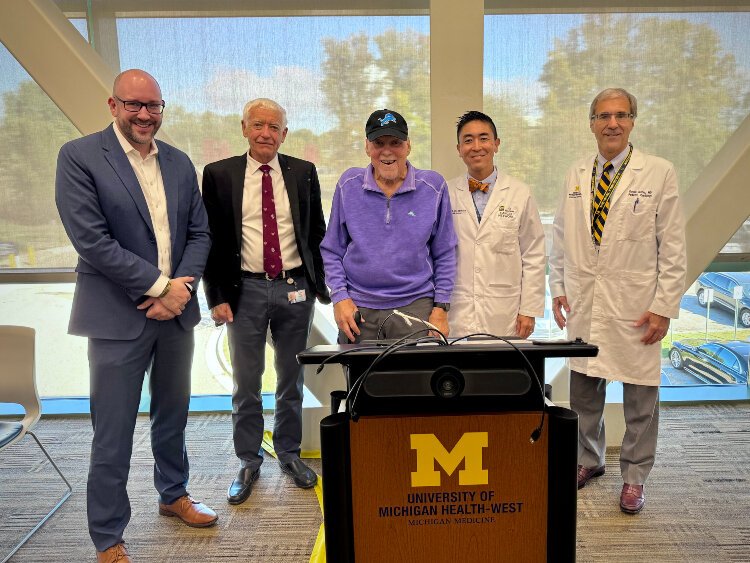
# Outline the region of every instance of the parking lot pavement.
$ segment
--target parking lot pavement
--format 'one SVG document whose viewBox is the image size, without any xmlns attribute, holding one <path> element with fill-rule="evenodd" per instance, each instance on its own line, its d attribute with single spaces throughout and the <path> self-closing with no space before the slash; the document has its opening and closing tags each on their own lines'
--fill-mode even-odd
<svg viewBox="0 0 750 563">
<path fill-rule="evenodd" d="M 676 321 L 683 330 L 698 330 L 705 329 L 705 323 L 707 308 L 699 305 L 696 295 L 686 295 L 682 299 L 680 305 L 680 318 Z M 722 325 L 730 328 L 734 326 L 734 312 L 713 303 L 710 309 L 709 323 L 709 327 L 713 324 Z M 683 323 L 691 327 L 687 326 L 683 327 Z"/>
<path fill-rule="evenodd" d="M 668 359 L 663 360 L 661 375 L 661 386 L 675 386 L 698 385 L 703 384 L 703 382 L 689 372 L 676 369 L 669 363 Z"/>
</svg>

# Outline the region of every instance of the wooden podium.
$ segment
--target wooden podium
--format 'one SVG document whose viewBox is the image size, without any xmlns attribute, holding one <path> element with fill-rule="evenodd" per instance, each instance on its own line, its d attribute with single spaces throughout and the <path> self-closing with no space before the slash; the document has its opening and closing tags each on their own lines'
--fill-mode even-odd
<svg viewBox="0 0 750 563">
<path fill-rule="evenodd" d="M 584 343 L 534 343 L 519 341 L 511 345 L 495 340 L 451 345 L 419 344 L 386 352 L 387 346 L 344 345 L 312 347 L 297 356 L 302 364 L 338 362 L 347 366 L 350 397 L 346 411 L 334 413 L 321 421 L 324 516 L 328 562 L 534 562 L 575 560 L 577 437 L 577 414 L 544 402 L 544 359 L 548 357 L 595 356 L 598 348 Z"/>
</svg>

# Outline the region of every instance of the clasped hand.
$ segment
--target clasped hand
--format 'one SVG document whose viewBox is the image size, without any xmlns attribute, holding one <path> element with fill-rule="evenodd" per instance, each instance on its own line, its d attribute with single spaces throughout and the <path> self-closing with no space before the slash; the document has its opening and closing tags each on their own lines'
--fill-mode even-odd
<svg viewBox="0 0 750 563">
<path fill-rule="evenodd" d="M 192 295 L 186 284 L 194 282 L 194 277 L 186 276 L 170 280 L 171 286 L 167 294 L 163 297 L 150 297 L 140 304 L 137 308 L 141 310 L 146 310 L 146 318 L 163 321 L 172 319 L 176 316 L 181 315 Z"/>
</svg>

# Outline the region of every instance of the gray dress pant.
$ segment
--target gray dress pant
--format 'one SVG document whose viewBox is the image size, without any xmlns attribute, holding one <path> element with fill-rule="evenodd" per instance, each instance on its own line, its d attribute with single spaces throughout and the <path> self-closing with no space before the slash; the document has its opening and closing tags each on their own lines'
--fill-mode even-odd
<svg viewBox="0 0 750 563">
<path fill-rule="evenodd" d="M 297 363 L 296 354 L 306 348 L 312 321 L 315 299 L 303 275 L 290 284 L 287 279 L 272 280 L 243 278 L 240 296 L 233 323 L 228 323 L 229 348 L 235 385 L 232 398 L 233 410 L 232 414 L 234 447 L 243 467 L 258 469 L 263 461 L 261 446 L 264 428 L 261 392 L 265 361 L 266 334 L 270 326 L 275 358 L 275 366 L 277 379 L 275 413 L 273 435 L 274 448 L 279 460 L 287 462 L 299 457 L 302 434 L 302 407 L 304 376 L 304 368 Z M 306 301 L 289 303 L 288 293 L 300 289 L 306 290 Z"/>
<path fill-rule="evenodd" d="M 90 403 L 93 434 L 87 489 L 87 512 L 90 535 L 97 550 L 103 551 L 120 542 L 131 515 L 131 509 L 126 488 L 129 474 L 135 424 L 145 372 L 149 373 L 150 394 L 151 444 L 154 460 L 154 484 L 161 502 L 169 505 L 185 494 L 190 472 L 185 444 L 185 433 L 190 397 L 190 379 L 194 345 L 193 329 L 185 331 L 174 318 L 168 321 L 147 320 L 143 332 L 133 340 L 119 340 L 89 339 L 88 352 L 90 368 Z"/>
<path fill-rule="evenodd" d="M 358 306 L 364 322 L 359 325 L 361 334 L 356 336 L 355 342 L 359 343 L 363 340 L 390 339 L 397 339 L 402 338 L 427 327 L 421 323 L 413 321 L 410 327 L 402 317 L 393 314 L 393 308 L 387 309 L 374 309 Z M 418 299 L 408 305 L 397 308 L 400 312 L 427 321 L 433 309 L 433 299 L 428 297 Z M 339 343 L 349 343 L 348 339 L 343 332 L 339 330 Z M 428 335 L 428 330 L 414 334 L 413 338 L 420 338 Z"/>
<path fill-rule="evenodd" d="M 623 407 L 626 430 L 622 444 L 620 456 L 620 466 L 624 483 L 640 485 L 644 484 L 654 464 L 657 444 L 659 412 L 659 387 L 623 383 Z M 605 465 L 606 441 L 605 437 L 604 410 L 607 380 L 588 376 L 571 370 L 570 381 L 570 406 L 579 416 L 579 440 L 578 463 L 589 469 Z"/>
</svg>

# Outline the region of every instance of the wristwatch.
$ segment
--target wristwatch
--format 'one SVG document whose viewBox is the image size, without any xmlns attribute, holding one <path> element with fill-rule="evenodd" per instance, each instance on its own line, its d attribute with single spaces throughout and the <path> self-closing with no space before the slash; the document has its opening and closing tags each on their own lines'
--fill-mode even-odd
<svg viewBox="0 0 750 563">
<path fill-rule="evenodd" d="M 450 310 L 450 303 L 438 302 L 434 302 L 433 307 L 442 309 L 447 312 Z"/>
</svg>

